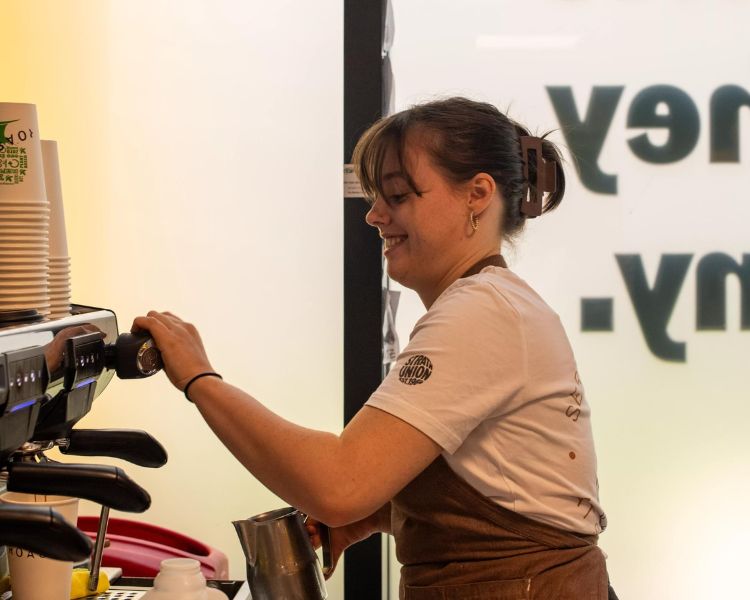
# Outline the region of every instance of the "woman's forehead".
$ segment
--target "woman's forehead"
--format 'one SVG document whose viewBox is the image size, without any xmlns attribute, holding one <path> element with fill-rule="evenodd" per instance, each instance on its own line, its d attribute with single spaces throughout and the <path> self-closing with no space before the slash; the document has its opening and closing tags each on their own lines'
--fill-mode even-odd
<svg viewBox="0 0 750 600">
<path fill-rule="evenodd" d="M 403 144 L 399 145 L 395 142 L 389 144 L 385 151 L 382 167 L 381 184 L 403 180 L 408 182 L 409 178 L 413 178 L 417 173 L 424 172 L 425 168 L 430 168 L 432 161 L 430 155 L 423 143 L 412 135 L 408 135 Z"/>
</svg>

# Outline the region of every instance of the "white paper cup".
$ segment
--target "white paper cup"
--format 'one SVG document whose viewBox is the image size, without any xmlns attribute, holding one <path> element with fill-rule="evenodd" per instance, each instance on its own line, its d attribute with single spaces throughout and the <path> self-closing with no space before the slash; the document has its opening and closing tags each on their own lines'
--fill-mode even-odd
<svg viewBox="0 0 750 600">
<path fill-rule="evenodd" d="M 24 282 L 20 285 L 11 280 L 12 281 L 5 281 L 0 279 L 0 286 L 4 291 L 6 295 L 14 292 L 25 293 L 38 293 L 40 294 L 45 293 L 46 287 L 38 282 Z"/>
<path fill-rule="evenodd" d="M 0 248 L 0 254 L 5 262 L 16 262 L 16 259 L 26 260 L 26 259 L 43 264 L 41 260 L 35 260 L 38 259 L 44 259 L 44 254 L 37 249 L 14 249 Z"/>
<path fill-rule="evenodd" d="M 8 223 L 12 223 L 33 221 L 36 224 L 32 226 L 37 226 L 36 223 L 44 223 L 49 221 L 49 214 L 44 212 L 33 212 L 28 214 L 24 214 L 13 211 L 6 212 L 0 212 L 0 224 Z"/>
<path fill-rule="evenodd" d="M 49 205 L 44 199 L 38 199 L 26 201 L 14 201 L 4 200 L 0 201 L 0 210 L 4 213 L 22 212 L 26 211 L 34 213 L 45 213 L 49 212 Z"/>
<path fill-rule="evenodd" d="M 70 596 L 73 562 L 69 562 L 53 560 L 20 548 L 8 547 L 8 556 L 13 600 L 68 600 Z M 78 499 L 58 496 L 44 496 L 9 492 L 0 496 L 0 502 L 17 506 L 48 506 L 59 512 L 66 521 L 74 526 L 76 525 L 78 510 Z"/>
<path fill-rule="evenodd" d="M 41 283 L 37 282 L 38 283 L 31 283 L 13 286 L 4 286 L 0 287 L 0 297 L 5 297 L 16 294 L 47 294 L 47 287 Z"/>
<path fill-rule="evenodd" d="M 6 296 L 0 297 L 0 304 L 3 304 L 6 309 L 8 305 L 16 303 L 30 303 L 34 305 L 30 308 L 36 308 L 36 306 L 46 307 L 50 302 L 49 296 L 45 293 L 41 294 L 33 294 L 34 300 L 22 300 L 17 298 L 32 296 L 29 294 L 20 294 L 16 297 Z"/>
<path fill-rule="evenodd" d="M 5 223 L 32 222 L 34 227 L 41 225 L 47 230 L 49 226 L 49 212 L 40 211 L 16 210 L 12 210 L 4 211 L 0 208 L 0 223 Z"/>
<path fill-rule="evenodd" d="M 23 264 L 28 264 L 28 261 L 32 261 L 41 265 L 45 265 L 43 261 L 37 259 L 44 259 L 44 255 L 37 249 L 12 249 L 0 248 L 0 259 L 3 263 L 12 264 L 22 264 L 18 261 L 23 261 Z"/>
<path fill-rule="evenodd" d="M 47 263 L 44 257 L 38 258 L 10 258 L 4 259 L 0 254 L 0 271 L 5 271 L 7 270 L 37 272 L 48 271 Z"/>
<path fill-rule="evenodd" d="M 0 244 L 4 245 L 19 244 L 31 244 L 44 245 L 48 243 L 46 234 L 37 232 L 30 230 L 25 233 L 16 233 L 20 230 L 13 230 L 15 233 L 10 233 L 11 230 L 0 229 Z"/>
<path fill-rule="evenodd" d="M 44 285 L 46 288 L 46 272 L 43 271 L 39 273 L 30 274 L 14 272 L 0 272 L 0 285 L 16 286 L 19 287 L 30 285 Z"/>
<path fill-rule="evenodd" d="M 0 179 L 0 201 L 46 202 L 43 163 L 36 106 L 32 104 L 10 103 L 0 103 L 0 164 L 2 168 Z"/>
<path fill-rule="evenodd" d="M 4 294 L 0 298 L 0 302 L 6 303 L 17 299 L 30 300 L 33 298 L 47 300 L 51 297 L 46 290 L 42 291 L 26 291 L 30 288 L 6 288 Z"/>
<path fill-rule="evenodd" d="M 5 218 L 0 214 L 0 227 L 7 229 L 33 229 L 42 234 L 48 235 L 49 223 L 48 217 L 44 218 L 39 218 L 33 217 L 29 218 L 25 217 L 15 218 Z"/>
<path fill-rule="evenodd" d="M 21 228 L 11 227 L 5 228 L 0 225 L 0 239 L 10 243 L 20 242 L 25 243 L 29 243 L 48 244 L 48 234 L 43 231 L 36 230 L 32 228 Z"/>
<path fill-rule="evenodd" d="M 6 221 L 0 218 L 0 230 L 9 234 L 7 235 L 30 235 L 28 234 L 48 237 L 48 222 L 44 220 L 8 220 Z"/>
<path fill-rule="evenodd" d="M 0 204 L 0 222 L 23 220 L 49 220 L 49 210 L 29 210 L 21 211 L 9 209 L 4 211 Z"/>
<path fill-rule="evenodd" d="M 27 248 L 33 246 L 38 246 L 41 248 L 46 248 L 47 246 L 44 242 L 44 238 L 36 240 L 33 238 L 30 239 L 25 237 L 19 239 L 9 236 L 0 237 L 0 248 L 5 248 L 8 250 L 20 246 Z"/>
<path fill-rule="evenodd" d="M 6 302 L 3 298 L 0 302 L 0 310 L 6 311 L 9 310 L 33 309 L 38 311 L 45 310 L 54 310 L 51 303 L 48 299 L 36 299 L 31 301 L 17 300 L 10 302 Z"/>
<path fill-rule="evenodd" d="M 71 288 L 69 275 L 68 277 L 67 273 L 65 277 L 53 278 L 51 274 L 48 283 L 48 291 L 53 307 L 53 313 L 56 305 L 63 305 L 67 308 L 71 303 Z M 64 309 L 69 311 L 69 308 Z"/>
<path fill-rule="evenodd" d="M 41 307 L 37 305 L 19 305 L 15 304 L 7 307 L 5 306 L 0 306 L 0 311 L 8 311 L 35 310 L 39 315 L 44 316 L 51 314 L 51 309 L 49 305 Z"/>
<path fill-rule="evenodd" d="M 46 203 L 42 204 L 16 203 L 10 204 L 0 203 L 0 215 L 10 218 L 12 218 L 20 214 L 29 214 L 35 216 L 48 216 L 50 213 L 49 207 Z"/>
<path fill-rule="evenodd" d="M 50 256 L 67 256 L 68 252 L 60 172 L 57 142 L 49 140 L 42 140 L 41 145 L 44 168 L 46 195 L 50 209 L 50 227 L 49 250 Z"/>
</svg>

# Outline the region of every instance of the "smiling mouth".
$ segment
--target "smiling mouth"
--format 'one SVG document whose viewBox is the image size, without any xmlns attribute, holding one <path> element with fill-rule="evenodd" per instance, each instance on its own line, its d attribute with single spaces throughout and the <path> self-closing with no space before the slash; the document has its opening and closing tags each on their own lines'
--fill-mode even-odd
<svg viewBox="0 0 750 600">
<path fill-rule="evenodd" d="M 384 238 L 384 250 L 389 250 L 396 246 L 400 244 L 407 239 L 407 236 L 395 236 L 391 237 Z"/>
</svg>

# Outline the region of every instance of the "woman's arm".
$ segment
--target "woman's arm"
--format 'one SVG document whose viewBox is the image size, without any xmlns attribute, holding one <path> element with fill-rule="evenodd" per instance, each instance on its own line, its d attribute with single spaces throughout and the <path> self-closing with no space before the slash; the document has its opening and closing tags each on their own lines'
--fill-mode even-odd
<svg viewBox="0 0 750 600">
<path fill-rule="evenodd" d="M 241 463 L 269 489 L 289 503 L 316 519 L 334 527 L 356 522 L 373 515 L 440 454 L 441 448 L 425 434 L 403 421 L 381 410 L 365 406 L 339 435 L 305 428 L 281 418 L 245 392 L 215 377 L 204 377 L 191 384 L 189 394 L 210 427 Z M 134 328 L 149 330 L 163 356 L 167 375 L 180 390 L 195 374 L 213 370 L 194 327 L 167 313 L 150 312 L 147 317 L 135 319 Z"/>
<path fill-rule="evenodd" d="M 191 386 L 190 394 L 207 423 L 238 460 L 270 490 L 304 512 L 331 526 L 339 526 L 363 519 L 377 511 L 437 457 L 441 450 L 431 439 L 403 421 L 377 409 L 365 407 L 356 415 L 340 436 L 310 429 L 286 421 L 240 390 L 216 378 L 203 378 Z"/>
</svg>

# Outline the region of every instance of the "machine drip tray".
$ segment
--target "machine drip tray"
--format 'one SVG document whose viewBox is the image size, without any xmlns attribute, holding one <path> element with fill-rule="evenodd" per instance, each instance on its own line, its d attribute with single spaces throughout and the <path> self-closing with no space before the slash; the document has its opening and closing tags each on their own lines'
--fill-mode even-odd
<svg viewBox="0 0 750 600">
<path fill-rule="evenodd" d="M 88 596 L 87 598 L 99 600 L 137 600 L 141 598 L 146 594 L 147 590 L 138 590 L 118 589 L 116 586 L 103 593 L 96 596 Z"/>
<path fill-rule="evenodd" d="M 88 596 L 86 600 L 140 600 L 153 586 L 153 578 L 127 577 L 120 577 L 113 584 L 107 592 L 101 594 Z M 230 580 L 208 580 L 207 585 L 223 592 L 231 600 L 251 600 L 248 587 L 246 581 Z"/>
</svg>

